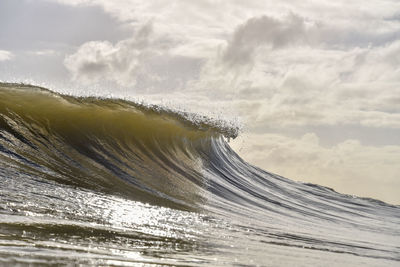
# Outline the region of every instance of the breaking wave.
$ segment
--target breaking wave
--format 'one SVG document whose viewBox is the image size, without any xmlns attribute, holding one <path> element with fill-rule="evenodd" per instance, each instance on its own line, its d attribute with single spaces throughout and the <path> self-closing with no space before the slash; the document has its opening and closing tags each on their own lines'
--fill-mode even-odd
<svg viewBox="0 0 400 267">
<path fill-rule="evenodd" d="M 237 137 L 238 127 L 189 113 L 181 113 L 164 108 L 117 99 L 107 99 L 61 95 L 46 89 L 29 85 L 2 83 L 0 87 L 0 163 L 2 231 L 0 239 L 18 241 L 22 247 L 28 247 L 42 237 L 41 242 L 50 238 L 45 232 L 53 233 L 58 238 L 48 248 L 51 252 L 76 230 L 82 239 L 95 236 L 97 246 L 108 252 L 82 261 L 82 254 L 77 252 L 77 247 L 87 253 L 80 241 L 73 241 L 75 254 L 67 254 L 63 262 L 106 264 L 119 264 L 130 262 L 171 263 L 210 264 L 213 254 L 237 254 L 236 261 L 229 255 L 222 262 L 228 265 L 238 262 L 246 263 L 250 256 L 242 256 L 233 246 L 252 248 L 254 264 L 264 264 L 264 256 L 278 246 L 291 247 L 293 255 L 295 249 L 317 250 L 321 261 L 327 252 L 370 258 L 370 264 L 393 263 L 399 260 L 400 208 L 379 201 L 340 194 L 331 189 L 316 185 L 299 183 L 264 171 L 245 162 L 229 147 L 228 139 Z M 170 221 L 138 223 L 126 225 L 126 221 L 116 221 L 117 217 L 103 214 L 107 209 L 116 212 L 123 208 L 122 218 L 131 212 L 144 209 L 149 217 L 166 216 Z M 0 246 L 0 253 L 7 262 L 19 262 L 17 254 L 24 258 L 54 260 L 50 252 L 44 255 L 34 252 L 26 254 L 4 241 Z M 104 248 L 103 241 L 118 243 L 121 251 L 129 248 L 117 242 L 123 240 L 146 240 L 147 245 L 132 245 L 142 257 L 138 259 Z M 180 243 L 184 255 L 165 255 L 165 251 Z M 147 249 L 159 250 L 159 254 L 143 257 L 143 246 Z M 24 239 L 31 240 L 26 243 L 15 237 L 26 231 L 34 233 Z M 173 229 L 174 236 L 157 231 L 152 231 L 157 227 Z M 169 217 L 171 213 L 189 223 L 178 223 Z M 232 240 L 222 244 L 220 236 L 230 236 Z M 211 251 L 200 247 L 205 242 L 212 247 Z M 103 201 L 101 205 L 93 205 L 93 200 L 98 198 Z M 110 203 L 118 202 L 121 208 L 110 208 Z M 237 244 L 243 237 L 248 245 Z M 204 240 L 207 229 L 213 229 Z M 290 264 L 288 257 L 282 261 Z M 96 222 L 96 226 L 84 224 Z M 66 246 L 62 251 L 71 251 Z M 154 211 L 152 207 L 163 207 Z"/>
</svg>

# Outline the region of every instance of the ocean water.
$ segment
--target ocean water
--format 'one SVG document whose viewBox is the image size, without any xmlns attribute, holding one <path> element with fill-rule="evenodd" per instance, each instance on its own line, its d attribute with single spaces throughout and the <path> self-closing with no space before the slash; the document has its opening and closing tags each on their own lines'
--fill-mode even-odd
<svg viewBox="0 0 400 267">
<path fill-rule="evenodd" d="M 0 265 L 9 266 L 97 265 L 108 266 L 282 266 L 400 266 L 400 207 L 372 199 L 344 195 L 319 185 L 300 183 L 260 169 L 245 162 L 231 149 L 227 140 L 237 136 L 238 130 L 234 127 L 193 114 L 180 113 L 155 106 L 147 106 L 123 100 L 65 96 L 46 89 L 28 85 L 1 83 L 0 88 Z"/>
</svg>

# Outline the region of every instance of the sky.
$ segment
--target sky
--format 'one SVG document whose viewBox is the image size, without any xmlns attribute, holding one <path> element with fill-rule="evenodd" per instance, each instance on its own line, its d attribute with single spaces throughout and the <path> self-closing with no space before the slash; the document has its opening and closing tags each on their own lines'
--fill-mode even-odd
<svg viewBox="0 0 400 267">
<path fill-rule="evenodd" d="M 346 194 L 377 198 L 393 204 L 400 204 L 400 0 L 338 0 L 334 1 L 314 0 L 230 0 L 168 0 L 148 1 L 126 0 L 0 0 L 0 81 L 35 83 L 54 90 L 82 95 L 124 96 L 206 114 L 210 116 L 239 121 L 243 129 L 241 135 L 231 143 L 234 149 L 247 161 L 271 172 L 296 180 L 324 185 Z"/>
</svg>

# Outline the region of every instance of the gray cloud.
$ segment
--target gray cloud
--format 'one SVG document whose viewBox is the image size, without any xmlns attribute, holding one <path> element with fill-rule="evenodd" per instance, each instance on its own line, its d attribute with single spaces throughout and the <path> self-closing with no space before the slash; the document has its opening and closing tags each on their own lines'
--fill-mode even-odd
<svg viewBox="0 0 400 267">
<path fill-rule="evenodd" d="M 171 47 L 176 46 L 175 41 L 165 36 L 158 36 L 154 33 L 152 22 L 149 22 L 137 30 L 133 37 L 116 43 L 115 45 L 107 41 L 94 41 L 83 44 L 75 53 L 70 55 L 65 58 L 64 63 L 67 68 L 72 74 L 73 78 L 88 84 L 97 82 L 110 81 L 123 86 L 135 87 L 135 90 L 151 92 L 158 91 L 175 90 L 181 88 L 186 81 L 194 78 L 199 71 L 199 59 L 175 55 L 170 51 Z"/>
<path fill-rule="evenodd" d="M 243 24 L 238 26 L 233 34 L 232 38 L 229 42 L 227 47 L 223 55 L 223 61 L 232 65 L 248 63 L 253 60 L 254 52 L 258 47 L 267 45 L 271 47 L 271 49 L 275 49 L 298 43 L 303 43 L 307 41 L 307 31 L 304 19 L 299 16 L 294 14 L 291 14 L 284 19 L 280 20 L 266 16 L 257 17 L 249 19 Z"/>
<path fill-rule="evenodd" d="M 139 74 L 142 64 L 141 59 L 149 57 L 152 52 L 157 53 L 156 49 L 150 46 L 150 36 L 152 32 L 152 24 L 148 23 L 138 30 L 133 38 L 121 41 L 114 45 L 108 41 L 93 41 L 85 43 L 79 47 L 78 51 L 71 55 L 67 56 L 64 62 L 66 67 L 72 74 L 74 79 L 83 81 L 89 83 L 104 79 L 109 80 L 114 80 L 121 84 L 129 84 L 134 85 Z"/>
<path fill-rule="evenodd" d="M 379 25 L 380 31 L 373 28 L 365 22 L 359 25 L 346 25 L 336 24 L 332 21 L 323 21 L 307 19 L 293 12 L 288 15 L 279 19 L 265 15 L 251 18 L 237 26 L 222 55 L 222 60 L 230 66 L 241 65 L 252 63 L 255 59 L 259 57 L 256 53 L 259 48 L 268 48 L 270 51 L 278 49 L 303 46 L 311 46 L 317 48 L 336 50 L 345 50 L 356 47 L 361 47 L 382 46 L 396 41 L 400 39 L 400 29 L 395 27 L 391 24 L 386 25 L 384 21 L 376 22 L 374 26 Z M 264 49 L 262 53 L 268 53 Z M 359 27 L 369 27 L 367 29 Z"/>
</svg>

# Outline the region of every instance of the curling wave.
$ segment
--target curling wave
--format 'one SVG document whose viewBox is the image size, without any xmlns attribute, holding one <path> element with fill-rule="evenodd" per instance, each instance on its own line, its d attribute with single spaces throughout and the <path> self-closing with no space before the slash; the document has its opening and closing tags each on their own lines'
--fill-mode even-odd
<svg viewBox="0 0 400 267">
<path fill-rule="evenodd" d="M 153 106 L 147 106 L 127 101 L 95 98 L 79 98 L 57 94 L 46 89 L 27 85 L 2 84 L 0 92 L 0 141 L 1 161 L 21 172 L 71 185 L 93 189 L 126 196 L 135 199 L 156 204 L 186 207 L 193 206 L 199 198 L 196 187 L 202 185 L 202 159 L 209 158 L 211 151 L 211 143 L 223 143 L 223 137 L 234 138 L 237 134 L 237 128 L 220 125 L 203 117 L 194 117 L 187 113 L 179 113 Z"/>
<path fill-rule="evenodd" d="M 109 242 L 117 243 L 123 238 L 152 240 L 151 247 L 160 249 L 160 243 L 171 249 L 168 245 L 188 243 L 184 246 L 190 250 L 188 258 L 202 259 L 201 263 L 210 264 L 210 253 L 199 248 L 197 232 L 205 234 L 210 227 L 219 236 L 231 236 L 237 249 L 246 249 L 234 242 L 246 237 L 247 248 L 253 248 L 255 264 L 263 264 L 265 252 L 260 245 L 267 247 L 283 246 L 359 256 L 392 263 L 398 261 L 398 241 L 400 217 L 399 208 L 379 201 L 354 197 L 340 194 L 331 189 L 316 185 L 299 183 L 264 171 L 245 162 L 230 148 L 227 139 L 237 137 L 238 127 L 202 117 L 118 99 L 85 98 L 61 95 L 43 88 L 28 85 L 3 83 L 0 87 L 0 177 L 3 188 L 1 192 L 0 213 L 12 216 L 0 221 L 7 234 L 33 229 L 37 231 L 42 228 L 65 235 L 74 228 L 86 235 L 96 232 L 98 236 L 107 236 Z M 192 229 L 189 240 L 181 224 L 171 219 L 160 222 L 154 218 L 152 228 L 162 224 L 183 234 L 168 240 L 157 235 L 137 237 L 138 225 L 126 226 L 126 222 L 119 221 L 118 228 L 112 228 L 112 236 L 108 234 L 111 217 L 115 225 L 116 217 L 108 210 L 121 211 L 109 206 L 115 202 L 123 208 L 122 202 L 110 196 L 168 208 L 160 213 L 140 204 L 133 204 L 123 210 L 126 217 L 130 210 L 146 209 L 150 217 L 173 214 L 191 222 L 184 227 Z M 101 198 L 107 205 L 107 216 L 102 216 L 106 209 L 92 204 L 88 199 L 89 194 L 97 194 L 89 199 Z M 56 212 L 49 203 L 40 202 L 51 197 L 61 208 Z M 36 203 L 30 206 L 22 203 L 20 194 L 30 194 L 29 201 Z M 26 221 L 27 214 L 39 214 L 43 220 Z M 225 263 L 241 262 L 246 263 L 248 255 L 232 261 L 225 259 Z M 216 239 L 212 246 L 222 248 L 226 246 Z M 202 217 L 197 214 L 210 214 L 219 218 Z M 165 263 L 164 259 L 155 261 L 153 255 L 151 262 Z M 23 181 L 16 185 L 19 180 L 12 177 L 24 177 Z M 83 222 L 98 222 L 96 227 Z M 47 218 L 48 214 L 57 214 L 51 219 Z M 240 253 L 232 248 L 228 253 Z M 76 261 L 80 256 L 70 256 Z M 222 225 L 229 225 L 228 229 L 223 229 Z M 33 236 L 47 235 L 41 232 Z M 93 263 L 113 263 L 101 261 Z M 134 228 L 136 233 L 128 232 Z"/>
</svg>

